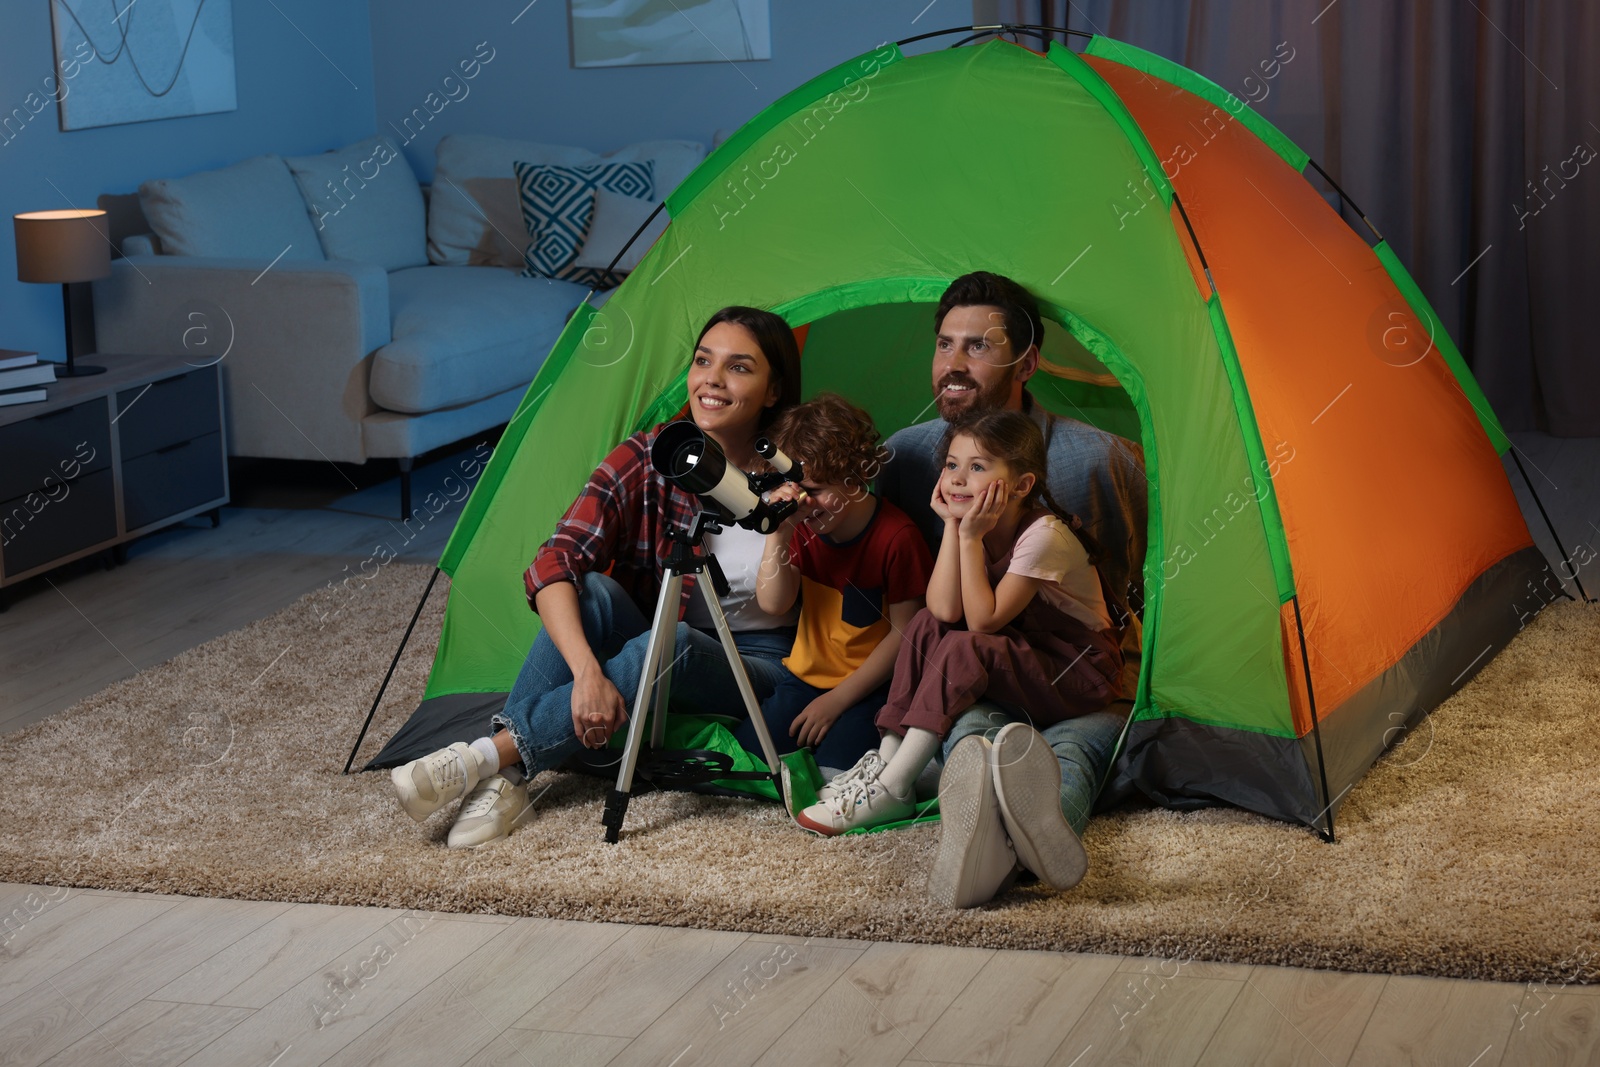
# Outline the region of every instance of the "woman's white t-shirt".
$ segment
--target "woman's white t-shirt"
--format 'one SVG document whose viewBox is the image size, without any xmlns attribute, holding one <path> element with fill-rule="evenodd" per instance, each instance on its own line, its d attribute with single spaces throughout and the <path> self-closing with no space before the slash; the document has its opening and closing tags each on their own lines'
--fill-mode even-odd
<svg viewBox="0 0 1600 1067">
<path fill-rule="evenodd" d="M 731 630 L 735 632 L 773 629 L 795 626 L 799 612 L 798 598 L 789 611 L 779 616 L 769 615 L 761 609 L 756 597 L 756 583 L 765 547 L 766 536 L 743 527 L 729 525 L 719 534 L 709 534 L 704 539 L 705 547 L 715 554 L 730 586 L 730 594 L 720 601 Z M 702 593 L 697 588 L 691 595 L 684 619 L 690 625 L 710 631 L 714 625 Z M 696 581 L 710 581 L 708 571 Z"/>
<path fill-rule="evenodd" d="M 1098 572 L 1090 565 L 1086 549 L 1060 518 L 1052 514 L 1035 521 L 1024 531 L 1015 543 L 1008 571 L 1043 581 L 1036 595 L 1097 631 L 1109 628 L 1112 620 L 1103 595 Z"/>
</svg>

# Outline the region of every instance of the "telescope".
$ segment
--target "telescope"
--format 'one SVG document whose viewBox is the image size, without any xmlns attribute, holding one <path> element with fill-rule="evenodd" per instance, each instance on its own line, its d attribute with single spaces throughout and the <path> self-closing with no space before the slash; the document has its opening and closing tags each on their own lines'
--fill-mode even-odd
<svg viewBox="0 0 1600 1067">
<path fill-rule="evenodd" d="M 713 501 L 725 515 L 727 521 L 762 534 L 772 533 L 796 508 L 794 501 L 766 502 L 761 495 L 785 481 L 802 481 L 802 464 L 792 460 L 765 437 L 756 442 L 756 451 L 774 467 L 776 474 L 749 475 L 728 462 L 720 447 L 690 420 L 679 420 L 666 425 L 658 435 L 651 452 L 652 466 L 672 483 L 690 494 Z"/>
<path fill-rule="evenodd" d="M 752 477 L 728 463 L 720 447 L 689 419 L 670 423 L 659 432 L 651 452 L 651 465 L 674 485 L 707 503 L 686 530 L 669 524 L 666 533 L 670 546 L 663 558 L 663 575 L 615 787 L 607 797 L 602 817 L 608 843 L 618 842 L 637 774 L 660 785 L 684 785 L 740 779 L 770 779 L 777 796 L 793 809 L 781 763 L 719 599 L 729 595 L 729 585 L 713 553 L 704 544 L 704 534 L 719 532 L 728 521 L 765 535 L 775 530 L 796 508 L 795 501 L 765 502 L 760 495 L 788 480 L 802 481 L 802 468 L 764 437 L 755 450 L 771 464 L 775 472 Z M 727 754 L 702 750 L 670 753 L 662 749 L 675 654 L 677 618 L 685 579 L 693 575 L 759 741 L 768 770 L 735 771 Z M 644 727 L 653 710 L 652 756 L 640 765 L 645 746 Z"/>
</svg>

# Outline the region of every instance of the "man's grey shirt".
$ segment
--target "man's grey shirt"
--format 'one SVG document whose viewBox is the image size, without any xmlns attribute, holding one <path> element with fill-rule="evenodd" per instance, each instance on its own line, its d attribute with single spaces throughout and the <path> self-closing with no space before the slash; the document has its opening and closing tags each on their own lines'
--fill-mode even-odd
<svg viewBox="0 0 1600 1067">
<path fill-rule="evenodd" d="M 1104 551 L 1100 569 L 1110 590 L 1123 599 L 1142 604 L 1142 579 L 1147 540 L 1147 480 L 1139 445 L 1081 421 L 1059 417 L 1030 402 L 1026 410 L 1040 425 L 1047 445 L 1049 490 L 1058 504 L 1077 516 Z M 888 439 L 889 456 L 878 480 L 879 492 L 913 518 L 936 553 L 943 536 L 943 522 L 932 510 L 930 500 L 944 459 L 935 453 L 949 425 L 941 418 L 903 428 Z"/>
</svg>

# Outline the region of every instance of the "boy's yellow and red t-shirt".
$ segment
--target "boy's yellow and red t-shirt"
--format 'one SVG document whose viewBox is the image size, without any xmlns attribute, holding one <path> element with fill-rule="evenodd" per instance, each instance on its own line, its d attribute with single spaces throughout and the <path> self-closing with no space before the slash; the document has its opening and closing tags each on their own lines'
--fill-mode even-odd
<svg viewBox="0 0 1600 1067">
<path fill-rule="evenodd" d="M 798 524 L 788 548 L 801 576 L 801 609 L 794 646 L 783 664 L 802 681 L 821 689 L 832 689 L 862 665 L 870 653 L 889 632 L 888 605 L 925 596 L 933 565 L 932 555 L 918 527 L 900 508 L 878 497 L 875 512 L 862 532 L 847 542 L 835 542 Z"/>
</svg>

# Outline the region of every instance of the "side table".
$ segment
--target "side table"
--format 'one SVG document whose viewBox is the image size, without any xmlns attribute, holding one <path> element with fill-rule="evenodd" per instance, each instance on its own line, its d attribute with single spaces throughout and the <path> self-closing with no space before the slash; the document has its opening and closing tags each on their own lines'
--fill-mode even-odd
<svg viewBox="0 0 1600 1067">
<path fill-rule="evenodd" d="M 111 548 L 120 556 L 127 541 L 199 514 L 209 513 L 214 528 L 229 497 L 220 374 L 216 365 L 196 366 L 174 356 L 95 356 L 92 361 L 107 366 L 106 374 L 48 384 L 46 401 L 0 408 L 0 610 L 5 610 L 7 586 L 69 562 Z"/>
</svg>

